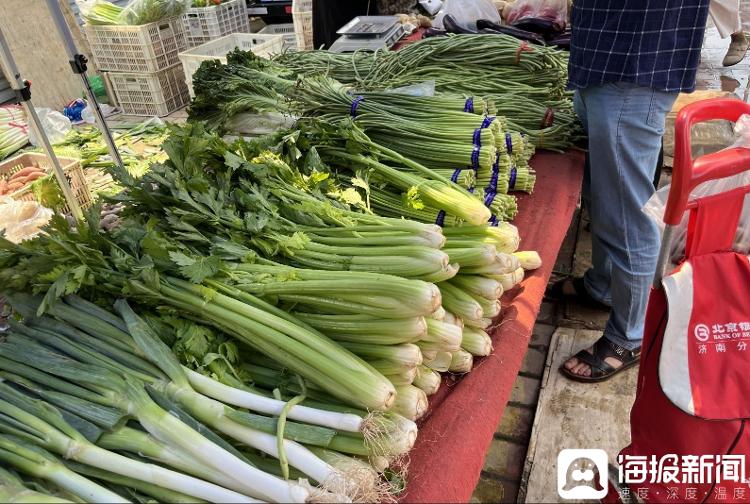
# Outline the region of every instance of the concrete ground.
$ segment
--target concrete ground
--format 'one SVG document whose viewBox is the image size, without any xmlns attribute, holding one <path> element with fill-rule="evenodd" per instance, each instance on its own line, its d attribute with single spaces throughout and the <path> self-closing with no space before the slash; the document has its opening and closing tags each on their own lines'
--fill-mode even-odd
<svg viewBox="0 0 750 504">
<path fill-rule="evenodd" d="M 628 444 L 628 417 L 634 394 L 634 369 L 610 381 L 596 386 L 596 390 L 562 379 L 556 369 L 565 358 L 600 336 L 608 314 L 567 303 L 556 305 L 545 301 L 542 307 L 522 369 L 516 381 L 511 398 L 486 457 L 481 477 L 472 498 L 475 503 L 504 502 L 558 502 L 553 473 L 558 451 L 564 447 L 603 448 L 614 458 L 618 449 Z M 703 91 L 724 91 L 746 101 L 750 95 L 750 55 L 736 66 L 725 68 L 720 65 L 730 40 L 722 40 L 709 20 L 697 80 L 697 89 Z M 557 278 L 570 274 L 581 275 L 590 264 L 591 247 L 589 234 L 578 214 L 572 224 L 556 265 Z M 699 149 L 695 154 L 715 150 L 732 138 L 727 125 L 714 124 L 695 131 L 692 139 Z M 673 144 L 673 134 L 668 123 L 665 139 L 665 165 L 671 166 L 671 148 Z M 750 0 L 740 0 L 746 31 L 750 32 Z M 593 422 L 575 422 L 582 415 L 593 416 Z M 665 168 L 661 184 L 669 182 L 670 172 Z M 620 424 L 626 428 L 609 428 Z"/>
</svg>

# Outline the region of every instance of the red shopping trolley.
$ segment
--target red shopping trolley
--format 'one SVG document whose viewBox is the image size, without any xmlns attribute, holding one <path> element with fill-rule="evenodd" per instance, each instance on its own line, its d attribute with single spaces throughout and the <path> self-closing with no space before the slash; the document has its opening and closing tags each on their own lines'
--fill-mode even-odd
<svg viewBox="0 0 750 504">
<path fill-rule="evenodd" d="M 691 159 L 690 129 L 696 123 L 719 119 L 736 122 L 741 115 L 750 113 L 750 105 L 737 100 L 714 99 L 695 103 L 682 109 L 676 120 L 674 172 L 663 219 L 665 224 L 658 264 L 647 310 L 636 398 L 631 411 L 631 443 L 620 452 L 617 478 L 628 488 L 631 497 L 647 502 L 750 502 L 750 456 L 750 409 L 750 263 L 748 256 L 732 251 L 749 184 L 716 194 L 695 198 L 690 195 L 699 185 L 709 181 L 739 176 L 750 169 L 750 149 L 733 148 Z M 676 267 L 669 268 L 672 246 L 686 211 L 688 221 L 684 257 Z"/>
</svg>

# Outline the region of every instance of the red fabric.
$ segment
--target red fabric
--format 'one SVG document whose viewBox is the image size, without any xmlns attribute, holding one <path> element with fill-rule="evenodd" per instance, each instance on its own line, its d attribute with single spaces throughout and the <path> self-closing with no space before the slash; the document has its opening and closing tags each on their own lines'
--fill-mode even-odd
<svg viewBox="0 0 750 504">
<path fill-rule="evenodd" d="M 659 362 L 663 352 L 671 348 L 663 343 L 668 320 L 667 300 L 663 289 L 652 289 L 647 310 L 636 398 L 631 411 L 631 444 L 621 451 L 621 456 L 635 456 L 656 457 L 657 461 L 668 455 L 715 456 L 729 454 L 750 455 L 750 432 L 743 419 L 718 420 L 733 412 L 743 418 L 746 414 L 746 389 L 747 350 L 738 350 L 734 330 L 726 344 L 726 352 L 718 353 L 714 347 L 717 333 L 723 333 L 728 322 L 743 322 L 748 318 L 750 270 L 747 257 L 731 252 L 712 252 L 732 242 L 741 207 L 723 194 L 705 198 L 691 217 L 688 240 L 690 254 L 702 254 L 688 258 L 692 269 L 693 290 L 686 294 L 692 297 L 692 310 L 687 331 L 690 378 L 696 414 L 713 419 L 709 420 L 690 415 L 671 402 L 660 386 Z M 650 474 L 645 480 L 629 483 L 632 493 L 638 493 L 644 502 L 750 502 L 750 488 L 747 484 L 724 481 L 715 486 L 716 476 L 704 483 L 684 482 L 686 475 L 678 465 L 677 481 L 651 481 Z M 623 459 L 620 464 L 625 474 L 636 465 L 631 460 Z M 706 342 L 707 353 L 701 354 L 701 342 Z M 695 328 L 699 323 L 706 325 L 700 332 Z"/>
<path fill-rule="evenodd" d="M 693 300 L 687 334 L 679 336 L 687 338 L 690 381 L 695 415 L 703 418 L 718 419 L 750 418 L 750 402 L 745 400 L 750 394 L 750 382 L 745 377 L 750 365 L 750 266 L 747 255 L 726 252 L 709 254 L 691 258 L 693 286 L 692 296 Z M 716 303 L 717 293 L 721 293 L 722 302 Z"/>
<path fill-rule="evenodd" d="M 737 453 L 750 453 L 750 437 L 744 427 L 744 421 L 707 421 L 690 415 L 677 408 L 664 394 L 659 384 L 658 363 L 662 349 L 663 335 L 667 320 L 667 306 L 664 291 L 652 289 L 647 310 L 636 398 L 631 411 L 631 443 L 621 451 L 621 455 L 654 456 L 659 458 L 667 454 L 690 455 Z M 631 492 L 635 495 L 638 491 L 646 492 L 640 495 L 645 502 L 688 502 L 688 489 L 695 489 L 700 497 L 693 502 L 700 502 L 704 496 L 713 491 L 713 484 L 651 483 L 647 482 L 630 484 Z M 668 487 L 678 488 L 679 500 L 669 499 Z M 723 484 L 729 494 L 728 501 L 732 501 L 734 484 L 727 483 Z M 627 461 L 624 468 L 627 472 Z"/>
<path fill-rule="evenodd" d="M 691 210 L 686 241 L 686 257 L 691 257 L 716 251 L 731 251 L 743 208 L 747 189 L 743 188 L 738 188 L 731 191 L 701 198 L 695 201 L 696 206 Z"/>
<path fill-rule="evenodd" d="M 391 50 L 395 51 L 400 49 L 405 46 L 418 41 L 422 39 L 426 30 L 425 28 L 419 27 L 414 32 L 395 43 L 391 48 Z"/>
<path fill-rule="evenodd" d="M 558 154 L 543 152 L 535 156 L 531 163 L 537 173 L 535 194 L 519 196 L 519 214 L 514 223 L 519 227 L 522 250 L 536 250 L 542 258 L 542 267 L 528 274 L 522 283 L 503 297 L 503 312 L 491 331 L 494 347 L 493 355 L 476 361 L 472 372 L 458 379 L 446 378 L 439 392 L 430 397 L 430 409 L 421 421 L 418 439 L 410 455 L 409 480 L 402 502 L 468 502 L 477 483 L 487 450 L 500 420 L 522 362 L 550 275 L 579 199 L 584 158 L 581 153 Z"/>
</svg>

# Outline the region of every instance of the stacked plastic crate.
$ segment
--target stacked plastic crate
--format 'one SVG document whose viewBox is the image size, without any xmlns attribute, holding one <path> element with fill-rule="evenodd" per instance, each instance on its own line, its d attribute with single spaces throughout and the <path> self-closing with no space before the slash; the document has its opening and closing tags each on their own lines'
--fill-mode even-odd
<svg viewBox="0 0 750 504">
<path fill-rule="evenodd" d="M 292 0 L 292 13 L 294 28 L 298 50 L 309 50 L 314 49 L 313 40 L 313 16 L 312 7 L 313 0 Z"/>
<path fill-rule="evenodd" d="M 283 23 L 281 24 L 268 24 L 257 33 L 265 35 L 282 35 L 283 39 L 283 51 L 297 51 L 297 41 L 294 23 Z"/>
<path fill-rule="evenodd" d="M 114 92 L 117 103 L 124 114 L 140 116 L 165 116 L 189 104 L 189 94 L 183 70 L 178 55 L 188 47 L 182 17 L 175 17 L 157 22 L 136 26 L 104 25 L 84 25 L 84 30 L 99 69 L 105 72 L 105 76 Z"/>
<path fill-rule="evenodd" d="M 191 7 L 182 18 L 186 33 L 187 47 L 192 48 L 230 34 L 237 33 L 250 33 L 249 19 L 246 6 L 246 0 L 207 0 L 208 6 L 202 7 Z"/>
</svg>

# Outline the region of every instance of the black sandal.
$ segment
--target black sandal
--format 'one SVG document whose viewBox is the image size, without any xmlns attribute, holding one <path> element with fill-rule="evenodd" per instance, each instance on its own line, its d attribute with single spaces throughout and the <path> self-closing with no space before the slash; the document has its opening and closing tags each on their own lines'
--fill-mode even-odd
<svg viewBox="0 0 750 504">
<path fill-rule="evenodd" d="M 612 377 L 618 373 L 638 364 L 640 357 L 640 348 L 633 350 L 628 350 L 602 336 L 593 346 L 593 354 L 586 349 L 580 351 L 573 356 L 581 362 L 590 366 L 591 370 L 591 376 L 584 376 L 576 374 L 567 369 L 564 364 L 560 366 L 560 370 L 565 376 L 574 381 L 591 383 L 604 381 Z M 622 362 L 622 366 L 615 368 L 604 360 L 609 357 L 613 357 Z"/>
<path fill-rule="evenodd" d="M 567 277 L 556 282 L 549 287 L 546 292 L 546 296 L 551 299 L 557 300 L 561 300 L 573 298 L 577 299 L 580 303 L 588 306 L 604 310 L 610 310 L 611 307 L 595 299 L 588 291 L 585 286 L 584 279 L 581 277 L 577 278 Z M 566 294 L 563 289 L 567 282 L 571 282 L 575 293 L 573 294 Z"/>
</svg>

